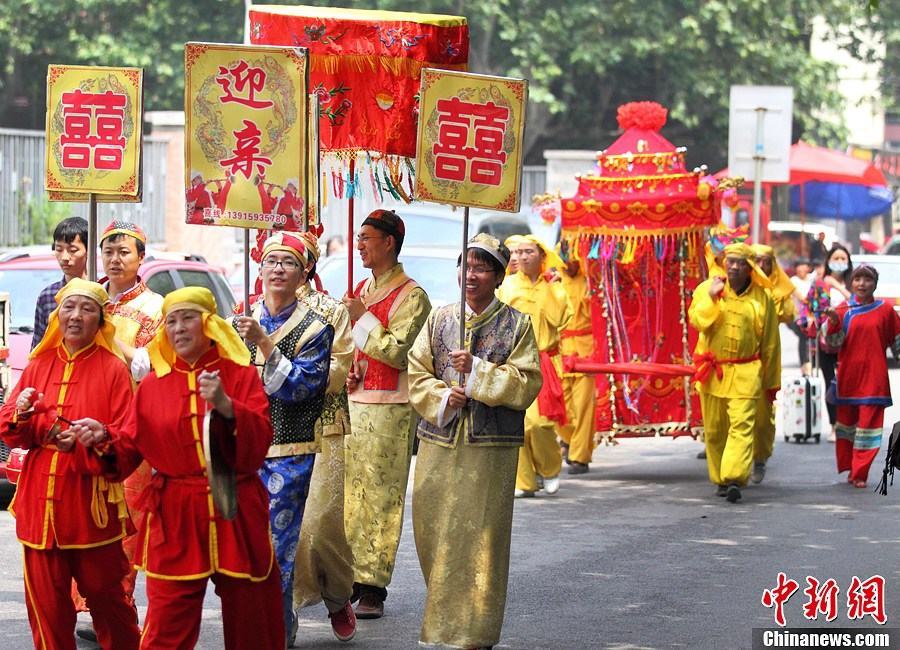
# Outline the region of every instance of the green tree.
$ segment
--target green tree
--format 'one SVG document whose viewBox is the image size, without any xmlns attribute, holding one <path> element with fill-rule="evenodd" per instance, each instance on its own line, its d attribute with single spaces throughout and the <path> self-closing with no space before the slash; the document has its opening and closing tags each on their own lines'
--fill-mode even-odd
<svg viewBox="0 0 900 650">
<path fill-rule="evenodd" d="M 656 100 L 670 109 L 666 135 L 674 142 L 688 146 L 692 163 L 707 162 L 713 169 L 725 164 L 729 87 L 734 84 L 775 84 L 795 87 L 795 133 L 822 144 L 841 145 L 845 137 L 833 64 L 813 59 L 808 51 L 813 18 L 823 16 L 834 40 L 863 60 L 883 60 L 888 101 L 897 98 L 900 53 L 900 2 L 887 2 L 870 11 L 865 0 L 555 0 L 344 0 L 345 6 L 466 15 L 470 26 L 470 70 L 530 79 L 530 96 L 526 146 L 529 162 L 541 162 L 541 152 L 548 147 L 600 148 L 611 142 L 617 132 L 616 107 L 632 100 Z M 183 43 L 189 40 L 240 42 L 243 28 L 242 0 L 159 0 L 150 4 L 139 0 L 7 0 L 0 4 L 0 125 L 42 127 L 44 116 L 44 80 L 48 62 L 143 66 L 145 70 L 145 104 L 148 111 L 183 107 Z M 870 28 L 884 40 L 887 53 L 868 49 L 857 35 L 862 28 Z M 332 5 L 334 0 L 303 0 L 302 4 Z"/>
</svg>

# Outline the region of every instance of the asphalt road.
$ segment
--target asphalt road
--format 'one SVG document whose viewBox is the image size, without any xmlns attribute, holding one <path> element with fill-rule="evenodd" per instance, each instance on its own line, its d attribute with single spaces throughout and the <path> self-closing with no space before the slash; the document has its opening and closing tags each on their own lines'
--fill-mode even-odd
<svg viewBox="0 0 900 650">
<path fill-rule="evenodd" d="M 559 494 L 516 501 L 509 594 L 501 648 L 750 648 L 752 628 L 773 626 L 773 612 L 760 604 L 763 591 L 773 587 L 779 570 L 800 583 L 800 589 L 784 608 L 789 627 L 876 627 L 872 620 L 849 621 L 845 595 L 853 577 L 885 576 L 886 628 L 900 627 L 900 588 L 898 518 L 900 511 L 900 482 L 886 497 L 851 487 L 834 471 L 833 444 L 786 444 L 779 435 L 764 484 L 745 489 L 743 502 L 732 505 L 715 496 L 706 476 L 705 462 L 694 458 L 701 445 L 688 439 L 623 439 L 618 446 L 597 448 L 590 474 L 570 479 L 564 476 Z M 408 516 L 384 619 L 360 622 L 353 646 L 360 648 L 414 648 L 417 644 L 424 593 Z M 27 648 L 31 645 L 22 592 L 21 554 L 8 513 L 0 513 L 0 551 L 7 560 L 0 565 L 0 647 Z M 804 621 L 802 610 L 806 575 L 823 581 L 834 577 L 840 588 L 837 619 L 831 623 Z M 347 648 L 333 638 L 323 606 L 303 612 L 297 647 Z M 210 588 L 206 600 L 200 648 L 222 648 L 218 601 Z M 873 465 L 873 488 L 883 465 L 883 450 Z M 788 348 L 786 339 L 785 374 L 796 374 Z M 900 396 L 900 371 L 891 370 L 894 394 Z M 900 419 L 900 407 L 888 411 L 886 423 Z M 139 582 L 139 603 L 144 613 L 143 582 Z"/>
</svg>

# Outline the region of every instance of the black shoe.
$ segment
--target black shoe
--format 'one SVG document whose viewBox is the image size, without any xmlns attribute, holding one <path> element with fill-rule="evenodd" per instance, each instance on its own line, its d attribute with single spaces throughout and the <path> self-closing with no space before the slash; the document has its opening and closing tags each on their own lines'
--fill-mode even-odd
<svg viewBox="0 0 900 650">
<path fill-rule="evenodd" d="M 727 501 L 731 503 L 735 503 L 741 499 L 741 493 L 740 488 L 736 483 L 732 483 L 727 486 L 726 497 Z"/>
<path fill-rule="evenodd" d="M 589 472 L 589 465 L 575 461 L 571 461 L 569 469 L 566 471 L 570 475 L 576 475 L 585 474 Z"/>
<path fill-rule="evenodd" d="M 696 455 L 697 460 L 698 459 L 706 459 L 707 457 L 706 450 L 704 449 Z"/>
<path fill-rule="evenodd" d="M 84 640 L 96 643 L 98 642 L 97 636 L 95 630 L 91 624 L 87 624 L 76 627 L 76 636 Z"/>
<path fill-rule="evenodd" d="M 723 497 L 727 496 L 727 486 L 725 485 L 718 485 L 716 491 L 716 496 Z"/>
</svg>

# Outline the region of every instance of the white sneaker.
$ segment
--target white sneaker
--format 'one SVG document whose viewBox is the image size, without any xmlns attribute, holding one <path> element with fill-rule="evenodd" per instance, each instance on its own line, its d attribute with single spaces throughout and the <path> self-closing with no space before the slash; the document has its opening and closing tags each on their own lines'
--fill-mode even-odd
<svg viewBox="0 0 900 650">
<path fill-rule="evenodd" d="M 516 489 L 514 493 L 514 498 L 529 498 L 535 496 L 535 491 Z"/>
<path fill-rule="evenodd" d="M 555 494 L 559 488 L 559 475 L 551 478 L 544 477 L 544 492 L 549 495 Z"/>
</svg>

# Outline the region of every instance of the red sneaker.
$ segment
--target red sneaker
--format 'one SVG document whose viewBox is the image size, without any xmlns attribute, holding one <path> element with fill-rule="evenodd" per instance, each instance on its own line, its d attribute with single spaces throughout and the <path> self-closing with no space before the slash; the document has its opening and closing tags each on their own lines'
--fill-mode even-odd
<svg viewBox="0 0 900 650">
<path fill-rule="evenodd" d="M 350 602 L 348 600 L 340 611 L 328 614 L 334 635 L 339 641 L 346 642 L 354 638 L 357 624 L 356 617 Z"/>
</svg>

